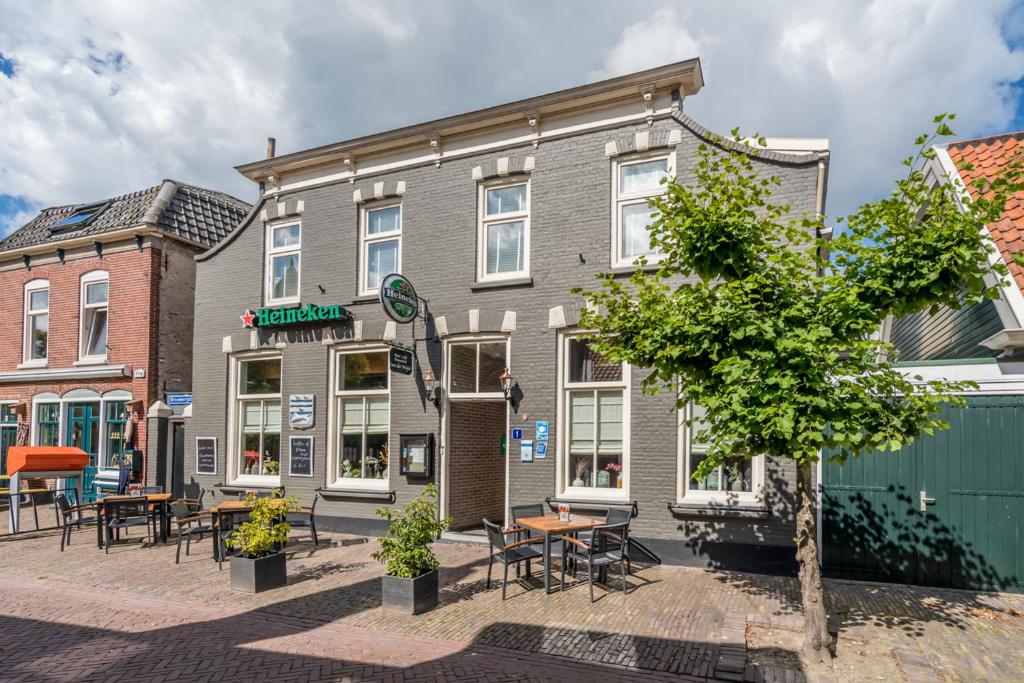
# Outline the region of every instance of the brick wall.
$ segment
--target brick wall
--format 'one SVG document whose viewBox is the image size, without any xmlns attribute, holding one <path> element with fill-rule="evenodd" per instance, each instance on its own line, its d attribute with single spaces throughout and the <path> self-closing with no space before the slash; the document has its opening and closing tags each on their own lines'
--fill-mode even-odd
<svg viewBox="0 0 1024 683">
<path fill-rule="evenodd" d="M 504 517 L 505 459 L 501 451 L 501 438 L 505 435 L 507 406 L 504 401 L 465 401 L 451 404 L 450 411 L 448 472 L 449 490 L 449 513 L 453 518 L 452 529 L 479 528 L 483 517 L 502 525 Z"/>
</svg>

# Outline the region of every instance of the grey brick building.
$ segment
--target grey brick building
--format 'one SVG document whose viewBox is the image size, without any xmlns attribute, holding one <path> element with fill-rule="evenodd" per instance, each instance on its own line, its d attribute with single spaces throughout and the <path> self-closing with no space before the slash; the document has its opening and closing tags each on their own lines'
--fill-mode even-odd
<svg viewBox="0 0 1024 683">
<path fill-rule="evenodd" d="M 791 469 L 777 462 L 736 463 L 700 484 L 687 475 L 700 455 L 700 444 L 691 444 L 669 397 L 641 396 L 642 369 L 610 366 L 575 339 L 581 302 L 570 289 L 596 283 L 597 272 L 630 273 L 634 257 L 649 250 L 645 228 L 648 201 L 666 173 L 687 174 L 707 131 L 684 114 L 684 103 L 704 86 L 699 60 L 691 60 L 589 85 L 239 166 L 239 171 L 261 185 L 261 199 L 248 219 L 220 246 L 198 257 L 193 397 L 185 460 L 187 477 L 227 498 L 244 489 L 279 486 L 308 503 L 319 492 L 318 517 L 323 527 L 374 533 L 383 527 L 373 513 L 379 505 L 408 503 L 432 480 L 441 488 L 443 511 L 465 530 L 522 502 L 568 502 L 580 512 L 618 502 L 635 505 L 634 535 L 649 542 L 666 560 L 720 565 L 730 558 L 792 557 Z M 828 162 L 827 140 L 771 140 L 755 161 L 765 173 L 783 176 L 780 198 L 798 214 L 822 211 Z M 424 303 L 424 317 L 400 325 L 386 317 L 378 296 L 380 279 L 395 270 L 410 280 Z M 243 313 L 311 305 L 341 305 L 351 316 L 341 321 L 244 326 Z M 426 435 L 434 443 L 432 477 L 401 474 L 403 451 L 415 468 L 430 451 L 416 447 Z M 412 375 L 388 371 L 388 351 L 395 344 L 415 349 Z M 291 401 L 307 406 L 312 396 L 312 426 L 289 420 Z M 312 472 L 289 456 L 313 438 Z M 511 372 L 513 401 L 506 401 L 500 377 L 506 366 Z M 538 422 L 548 422 L 548 440 L 538 439 Z"/>
</svg>

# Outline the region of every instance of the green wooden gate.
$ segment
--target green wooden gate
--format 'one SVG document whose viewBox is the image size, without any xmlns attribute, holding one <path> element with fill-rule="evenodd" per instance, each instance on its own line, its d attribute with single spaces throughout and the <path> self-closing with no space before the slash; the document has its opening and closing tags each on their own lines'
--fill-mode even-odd
<svg viewBox="0 0 1024 683">
<path fill-rule="evenodd" d="M 872 453 L 840 465 L 824 462 L 822 478 L 822 521 L 823 563 L 827 574 L 861 579 L 963 588 L 1024 592 L 1024 396 L 979 396 L 969 398 L 967 408 L 947 408 L 944 417 L 952 428 L 918 440 L 897 452 Z"/>
</svg>

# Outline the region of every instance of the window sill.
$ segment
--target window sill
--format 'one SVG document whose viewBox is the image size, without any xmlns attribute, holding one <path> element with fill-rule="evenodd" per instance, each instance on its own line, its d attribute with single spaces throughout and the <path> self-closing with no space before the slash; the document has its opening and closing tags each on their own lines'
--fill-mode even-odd
<svg viewBox="0 0 1024 683">
<path fill-rule="evenodd" d="M 324 491 L 344 491 L 357 492 L 361 491 L 378 492 L 386 493 L 389 489 L 389 479 L 350 479 L 339 479 L 325 487 Z"/>
<path fill-rule="evenodd" d="M 506 288 L 529 287 L 533 287 L 533 278 L 528 276 L 514 278 L 485 280 L 476 282 L 470 286 L 471 291 L 479 291 Z"/>
<path fill-rule="evenodd" d="M 26 369 L 43 369 L 48 368 L 48 360 L 44 359 L 39 360 L 34 360 L 26 361 L 16 366 L 17 370 Z"/>
<path fill-rule="evenodd" d="M 348 489 L 331 486 L 318 488 L 315 491 L 324 498 L 349 498 L 375 500 L 385 500 L 393 504 L 397 498 L 394 490 L 384 489 L 379 490 L 375 489 Z"/>
<path fill-rule="evenodd" d="M 275 488 L 281 486 L 281 481 L 279 476 L 250 475 L 237 478 L 228 483 L 226 487 L 237 488 L 244 488 L 248 487 L 257 488 Z"/>
<path fill-rule="evenodd" d="M 705 500 L 693 500 L 668 504 L 669 510 L 675 515 L 686 516 L 755 519 L 763 520 L 770 518 L 771 512 L 763 502 L 755 500 L 745 501 Z"/>
<path fill-rule="evenodd" d="M 660 267 L 660 262 L 653 262 L 641 267 L 642 266 L 631 264 L 611 266 L 609 273 L 615 276 L 626 276 L 631 275 L 638 270 L 642 270 L 646 272 L 656 272 Z"/>
<path fill-rule="evenodd" d="M 357 296 L 352 300 L 352 304 L 364 304 L 368 303 L 379 302 L 379 294 L 372 293 L 370 294 L 361 294 Z"/>
<path fill-rule="evenodd" d="M 616 489 L 606 488 L 578 489 L 568 488 L 558 496 L 558 500 L 569 502 L 575 501 L 584 502 L 602 502 L 617 503 L 628 502 L 629 498 L 628 488 L 614 488 Z"/>
<path fill-rule="evenodd" d="M 267 301 L 263 304 L 265 308 L 278 307 L 282 307 L 296 305 L 302 302 L 300 298 L 289 298 L 291 299 L 275 300 Z"/>
<path fill-rule="evenodd" d="M 100 357 L 89 357 L 81 359 L 72 363 L 73 368 L 74 367 L 105 365 L 107 362 L 107 356 L 102 356 Z"/>
</svg>

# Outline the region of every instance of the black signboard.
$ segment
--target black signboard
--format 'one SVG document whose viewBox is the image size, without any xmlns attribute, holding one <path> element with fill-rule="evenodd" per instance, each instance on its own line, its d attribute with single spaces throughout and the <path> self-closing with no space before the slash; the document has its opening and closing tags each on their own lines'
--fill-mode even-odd
<svg viewBox="0 0 1024 683">
<path fill-rule="evenodd" d="M 390 370 L 407 375 L 411 375 L 413 370 L 413 353 L 410 351 L 393 347 L 390 350 Z"/>
<path fill-rule="evenodd" d="M 202 474 L 215 475 L 217 472 L 217 437 L 196 437 L 196 474 Z"/>
<path fill-rule="evenodd" d="M 314 436 L 290 436 L 289 461 L 289 474 L 292 476 L 313 476 L 313 468 Z"/>
</svg>

